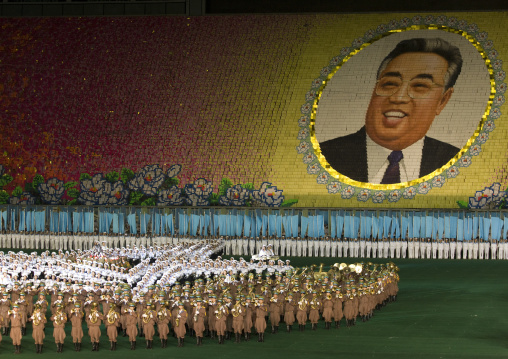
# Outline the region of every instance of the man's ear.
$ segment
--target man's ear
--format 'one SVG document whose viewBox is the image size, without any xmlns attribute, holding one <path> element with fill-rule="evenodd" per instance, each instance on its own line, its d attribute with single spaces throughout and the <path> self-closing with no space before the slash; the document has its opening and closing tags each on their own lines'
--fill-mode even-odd
<svg viewBox="0 0 508 359">
<path fill-rule="evenodd" d="M 447 89 L 443 95 L 436 109 L 436 116 L 440 114 L 440 113 L 444 108 L 450 99 L 454 91 L 454 88 L 452 87 L 448 89 Z"/>
</svg>

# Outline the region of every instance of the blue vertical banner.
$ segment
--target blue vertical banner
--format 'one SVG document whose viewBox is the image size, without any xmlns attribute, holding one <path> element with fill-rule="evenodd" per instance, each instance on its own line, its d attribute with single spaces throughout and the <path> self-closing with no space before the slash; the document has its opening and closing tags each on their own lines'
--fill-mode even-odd
<svg viewBox="0 0 508 359">
<path fill-rule="evenodd" d="M 351 234 L 354 236 L 350 238 L 358 238 L 360 229 L 361 211 L 354 211 L 354 213 L 352 217 L 353 225 L 353 233 Z"/>
<path fill-rule="evenodd" d="M 378 237 L 379 231 L 379 219 L 378 212 L 372 211 L 372 215 L 371 219 L 372 225 L 372 238 L 375 239 Z"/>
<path fill-rule="evenodd" d="M 433 223 L 434 221 L 433 211 L 427 211 L 426 215 L 425 216 L 425 238 L 432 238 Z"/>
<path fill-rule="evenodd" d="M 72 213 L 73 219 L 73 223 L 72 230 L 73 228 L 73 233 L 77 233 L 82 232 L 83 228 L 83 212 L 77 209 Z"/>
<path fill-rule="evenodd" d="M 400 237 L 402 240 L 406 240 L 407 236 L 408 233 L 412 233 L 412 229 L 409 231 L 408 227 L 410 222 L 408 218 L 408 213 L 406 212 L 402 212 L 400 219 L 401 223 L 400 225 L 401 229 L 401 233 Z"/>
<path fill-rule="evenodd" d="M 478 219 L 478 238 L 483 240 L 484 238 L 484 233 L 483 226 L 484 228 L 483 216 L 484 212 L 479 212 L 481 213 L 477 213 L 476 215 Z M 488 240 L 488 237 L 487 238 Z"/>
<path fill-rule="evenodd" d="M 276 233 L 276 224 L 277 218 L 276 214 L 274 210 L 268 209 L 268 235 L 271 236 L 275 235 Z"/>
<path fill-rule="evenodd" d="M 15 231 L 16 229 L 16 221 L 18 212 L 18 208 L 13 206 L 10 206 L 9 212 L 10 214 L 10 230 Z"/>
<path fill-rule="evenodd" d="M 317 236 L 320 238 L 324 238 L 325 236 L 325 214 L 328 212 L 322 211 L 318 211 L 317 224 Z"/>
<path fill-rule="evenodd" d="M 464 222 L 464 240 L 469 242 L 472 238 L 473 234 L 473 225 L 474 220 L 473 217 L 473 213 L 465 213 Z M 477 226 L 477 222 L 476 220 L 476 224 Z"/>
<path fill-rule="evenodd" d="M 351 238 L 352 231 L 351 220 L 351 211 L 349 210 L 345 210 L 344 213 L 344 237 L 347 238 Z"/>
<path fill-rule="evenodd" d="M 298 232 L 300 220 L 300 214 L 297 212 L 293 210 L 292 209 L 291 221 L 292 235 L 296 237 L 300 234 Z"/>
<path fill-rule="evenodd" d="M 205 209 L 207 210 L 204 210 L 204 222 L 203 235 L 208 236 L 210 230 L 210 233 L 212 232 L 210 229 L 211 221 L 211 213 L 209 209 Z"/>
<path fill-rule="evenodd" d="M 285 235 L 287 237 L 292 237 L 291 218 L 290 210 L 286 210 L 288 211 L 285 211 L 285 215 L 281 217 Z"/>
<path fill-rule="evenodd" d="M 230 236 L 236 236 L 237 228 L 237 218 L 238 210 L 235 208 L 229 210 L 229 219 L 230 217 L 229 224 L 229 230 Z"/>
<path fill-rule="evenodd" d="M 438 231 L 439 223 L 438 225 L 439 219 L 439 212 L 436 210 L 432 211 L 431 210 L 428 214 L 432 216 L 432 225 L 431 238 L 434 240 L 439 239 L 438 235 Z"/>
<path fill-rule="evenodd" d="M 268 215 L 266 211 L 262 211 L 261 213 L 262 219 L 262 226 L 261 230 L 262 236 L 266 236 L 267 235 L 268 219 Z"/>
<path fill-rule="evenodd" d="M 25 226 L 27 231 L 33 231 L 34 229 L 33 220 L 33 216 L 34 210 L 30 208 L 28 208 L 26 209 L 25 222 Z"/>
<path fill-rule="evenodd" d="M 188 235 L 189 229 L 189 216 L 187 212 L 187 209 L 179 209 L 178 216 L 178 232 L 180 236 L 184 236 Z"/>
<path fill-rule="evenodd" d="M 121 234 L 125 234 L 125 210 L 124 208 L 120 208 L 118 212 L 119 229 L 119 233 Z"/>
<path fill-rule="evenodd" d="M 456 237 L 457 241 L 464 241 L 464 219 L 465 215 L 464 212 L 459 212 L 457 218 L 457 235 Z"/>
<path fill-rule="evenodd" d="M 336 223 L 337 223 L 336 219 L 337 215 L 337 211 L 331 211 L 330 216 L 330 224 L 329 228 L 330 232 L 330 237 L 333 238 L 337 238 L 337 227 Z"/>
<path fill-rule="evenodd" d="M 99 233 L 103 233 L 105 232 L 106 224 L 106 218 L 105 211 L 104 209 L 99 207 L 98 209 L 99 219 Z"/>
<path fill-rule="evenodd" d="M 259 237 L 263 234 L 261 233 L 262 229 L 262 221 L 261 210 L 257 209 L 253 211 L 253 213 L 255 220 L 255 233 L 254 237 Z"/>
<path fill-rule="evenodd" d="M 34 215 L 35 223 L 35 231 L 40 232 L 41 232 L 45 231 L 46 215 L 45 209 L 40 211 L 35 211 Z"/>
<path fill-rule="evenodd" d="M 219 214 L 218 209 L 214 209 L 211 215 L 212 217 L 212 222 L 213 222 L 211 227 L 213 236 L 217 236 L 219 231 Z"/>
<path fill-rule="evenodd" d="M 342 238 L 343 233 L 344 229 L 344 210 L 339 210 L 337 213 L 336 219 L 337 237 L 338 238 Z"/>
<path fill-rule="evenodd" d="M 407 214 L 406 215 L 408 220 L 407 235 L 408 237 L 412 237 L 413 231 L 413 222 L 412 217 L 414 212 L 413 211 L 409 211 L 405 213 Z"/>
<path fill-rule="evenodd" d="M 198 231 L 198 229 L 200 222 L 200 217 L 197 209 L 193 209 L 191 210 L 190 219 L 190 235 L 192 236 L 196 236 Z"/>
<path fill-rule="evenodd" d="M 445 217 L 446 213 L 444 211 L 440 210 L 439 212 L 438 223 L 438 237 L 439 239 L 443 239 L 444 238 L 445 222 Z"/>
<path fill-rule="evenodd" d="M 148 225 L 149 225 L 150 216 L 147 212 L 145 208 L 142 208 L 140 214 L 139 218 L 140 224 L 140 234 L 143 235 L 147 234 Z"/>
<path fill-rule="evenodd" d="M 371 237 L 372 233 L 372 219 L 375 212 L 373 211 L 365 211 L 364 215 L 365 217 L 365 225 L 366 227 L 364 232 L 365 234 L 365 239 L 369 239 Z"/>
<path fill-rule="evenodd" d="M 399 211 L 392 211 L 391 216 L 392 220 L 391 231 L 391 237 L 394 238 L 400 238 L 401 234 L 400 233 L 400 225 L 399 221 L 400 213 Z"/>
<path fill-rule="evenodd" d="M 8 228 L 7 221 L 7 213 L 8 215 L 7 209 L 0 209 L 0 230 L 3 230 Z"/>
<path fill-rule="evenodd" d="M 472 214 L 472 224 L 471 235 L 471 239 L 475 239 L 478 237 L 479 225 L 479 214 L 480 213 L 476 212 Z"/>
<path fill-rule="evenodd" d="M 227 223 L 228 217 L 227 219 L 227 214 L 226 210 L 222 209 L 220 209 L 218 220 L 219 220 L 219 235 L 222 236 L 226 236 L 228 233 Z"/>
<path fill-rule="evenodd" d="M 384 220 L 384 211 L 379 211 L 378 214 L 378 230 L 377 237 L 378 239 L 382 239 L 385 235 L 386 237 L 386 233 L 384 233 L 384 229 L 385 225 Z"/>
<path fill-rule="evenodd" d="M 242 210 L 238 210 L 236 214 L 236 235 L 237 237 L 241 237 L 243 232 L 244 224 L 244 219 L 245 217 L 244 212 L 246 211 Z"/>
<path fill-rule="evenodd" d="M 25 231 L 25 222 L 26 212 L 26 208 L 20 208 L 19 210 L 19 214 L 18 229 L 21 233 L 21 231 Z"/>
<path fill-rule="evenodd" d="M 455 212 L 451 212 L 449 217 L 450 221 L 450 234 L 449 238 L 456 239 L 457 239 L 458 233 L 458 221 L 459 215 L 460 213 Z"/>
<path fill-rule="evenodd" d="M 360 230 L 360 238 L 364 239 L 369 237 L 370 235 L 367 234 L 367 218 L 369 218 L 368 213 L 368 211 L 364 210 L 359 213 L 361 213 Z M 370 227 L 369 234 L 371 231 L 371 224 Z"/>
<path fill-rule="evenodd" d="M 276 232 L 277 238 L 281 238 L 282 236 L 282 218 L 281 211 L 279 210 L 277 210 L 276 225 Z"/>
<path fill-rule="evenodd" d="M 86 209 L 84 213 L 84 231 L 87 233 L 94 233 L 95 224 L 94 213 L 93 209 Z"/>
<path fill-rule="evenodd" d="M 420 236 L 421 223 L 421 219 L 420 212 L 418 212 L 414 211 L 413 214 L 412 223 L 413 221 L 413 230 L 412 237 L 415 238 L 419 238 Z"/>
<path fill-rule="evenodd" d="M 391 238 L 391 231 L 392 219 L 391 210 L 387 210 L 389 211 L 383 211 L 383 237 L 390 238 Z"/>
<path fill-rule="evenodd" d="M 244 214 L 244 236 L 249 237 L 251 236 L 251 221 L 250 212 L 249 210 L 245 210 L 243 216 Z"/>
<path fill-rule="evenodd" d="M 500 217 L 500 213 L 498 212 L 493 212 L 492 211 L 490 220 L 491 224 L 491 238 L 494 240 L 500 240 L 501 238 L 502 221 Z"/>
<path fill-rule="evenodd" d="M 443 214 L 444 218 L 444 233 L 443 231 L 444 238 L 452 238 L 451 235 L 451 215 L 454 214 L 446 211 L 442 211 L 441 213 Z"/>
<path fill-rule="evenodd" d="M 503 212 L 503 224 L 502 239 L 508 239 L 508 214 L 505 212 Z"/>
<path fill-rule="evenodd" d="M 154 228 L 155 234 L 160 235 L 161 235 L 162 231 L 161 223 L 161 219 L 162 217 L 160 211 L 157 209 L 155 209 L 154 216 Z"/>
<path fill-rule="evenodd" d="M 165 212 L 164 216 L 164 220 L 166 232 L 172 235 L 174 235 L 175 231 L 174 230 L 174 225 L 173 220 L 174 216 L 172 210 L 165 210 L 168 212 Z"/>
<path fill-rule="evenodd" d="M 116 212 L 112 213 L 112 232 L 116 234 L 120 233 L 119 232 L 119 214 L 115 211 Z"/>
<path fill-rule="evenodd" d="M 66 207 L 60 209 L 59 218 L 59 231 L 62 232 L 66 232 L 69 230 L 70 226 L 70 222 L 69 218 L 70 216 L 68 207 Z"/>
<path fill-rule="evenodd" d="M 314 210 L 309 210 L 308 217 L 308 237 L 310 238 L 314 238 L 316 235 L 315 229 L 316 227 L 316 214 Z"/>
<path fill-rule="evenodd" d="M 491 222 L 490 213 L 488 212 L 483 212 L 483 219 L 482 217 L 483 223 L 483 238 L 488 241 L 490 232 Z"/>
<path fill-rule="evenodd" d="M 51 208 L 50 215 L 50 231 L 55 233 L 58 232 L 59 226 L 59 213 L 53 208 Z"/>
<path fill-rule="evenodd" d="M 308 228 L 309 220 L 308 211 L 307 209 L 303 209 L 301 215 L 301 236 L 302 238 L 306 236 Z"/>
<path fill-rule="evenodd" d="M 131 212 L 127 216 L 127 220 L 129 227 L 129 229 L 130 233 L 136 235 L 137 233 L 136 213 L 135 210 L 131 210 Z"/>
</svg>

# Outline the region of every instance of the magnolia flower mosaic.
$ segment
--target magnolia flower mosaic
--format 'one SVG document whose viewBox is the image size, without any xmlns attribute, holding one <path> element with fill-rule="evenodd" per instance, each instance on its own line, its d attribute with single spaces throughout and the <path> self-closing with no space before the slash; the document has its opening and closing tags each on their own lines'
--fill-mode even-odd
<svg viewBox="0 0 508 359">
<path fill-rule="evenodd" d="M 182 166 L 178 164 L 172 166 L 166 171 L 159 165 L 147 165 L 136 173 L 124 168 L 120 174 L 114 171 L 106 174 L 98 173 L 93 176 L 83 173 L 78 181 L 65 182 L 57 178 L 51 178 L 47 181 L 40 175 L 36 175 L 31 183 L 26 186 L 31 192 L 23 191 L 19 186 L 9 194 L 1 188 L 13 178 L 4 173 L 4 167 L 0 165 L 0 204 L 17 204 L 22 205 L 45 204 L 55 205 L 118 206 L 132 205 L 151 206 L 211 206 L 215 205 L 226 206 L 269 207 L 288 207 L 298 203 L 296 199 L 286 200 L 282 190 L 268 182 L 263 182 L 257 190 L 252 183 L 233 185 L 231 181 L 225 178 L 221 182 L 217 192 L 212 182 L 204 178 L 200 178 L 182 187 L 178 187 L 179 181 L 176 176 L 181 172 Z"/>
<path fill-rule="evenodd" d="M 495 182 L 490 186 L 485 187 L 484 190 L 476 191 L 473 197 L 469 197 L 468 201 L 458 201 L 457 203 L 460 208 L 469 209 L 501 209 L 508 208 L 507 198 L 508 196 L 508 189 L 502 190 L 502 186 L 499 182 Z"/>
</svg>

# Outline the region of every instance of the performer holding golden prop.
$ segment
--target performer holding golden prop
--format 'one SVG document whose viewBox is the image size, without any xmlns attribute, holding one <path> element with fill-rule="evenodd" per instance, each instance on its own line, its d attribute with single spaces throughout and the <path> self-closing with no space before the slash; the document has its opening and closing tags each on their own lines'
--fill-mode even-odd
<svg viewBox="0 0 508 359">
<path fill-rule="evenodd" d="M 339 328 L 340 326 L 341 319 L 343 318 L 343 295 L 340 288 L 338 287 L 337 286 L 335 295 L 332 296 L 333 306 L 333 316 L 335 323 L 335 328 Z"/>
<path fill-rule="evenodd" d="M 283 298 L 282 301 L 279 297 L 279 294 L 276 290 L 270 300 L 269 310 L 270 314 L 270 320 L 272 327 L 272 334 L 274 334 L 278 332 L 279 322 L 280 324 L 280 318 L 283 312 Z"/>
<path fill-rule="evenodd" d="M 321 308 L 321 301 L 320 301 L 316 290 L 312 290 L 312 297 L 309 303 L 310 307 L 309 314 L 309 320 L 311 321 L 312 329 L 312 330 L 316 330 L 317 328 L 317 324 L 320 318 L 320 314 L 319 312 Z"/>
<path fill-rule="evenodd" d="M 169 331 L 169 324 L 171 317 L 171 312 L 166 307 L 170 304 L 167 302 L 163 302 L 157 312 L 157 317 L 156 319 L 158 331 L 161 342 L 161 348 L 167 348 L 167 343 Z"/>
<path fill-rule="evenodd" d="M 116 347 L 118 332 L 118 328 L 120 325 L 120 316 L 116 310 L 116 306 L 114 302 L 109 304 L 109 309 L 106 315 L 106 319 L 105 324 L 107 332 L 108 337 L 110 342 L 110 350 L 115 352 Z"/>
<path fill-rule="evenodd" d="M 83 336 L 84 336 L 82 326 L 82 322 L 84 314 L 81 308 L 81 304 L 78 302 L 76 302 L 73 309 L 70 311 L 69 316 L 72 328 L 71 331 L 71 335 L 73 340 L 74 346 L 74 351 L 81 351 L 81 344 Z"/>
<path fill-rule="evenodd" d="M 307 319 L 308 307 L 308 301 L 305 297 L 305 291 L 306 290 L 302 289 L 300 294 L 301 294 L 300 300 L 298 301 L 298 305 L 296 317 L 299 324 L 299 330 L 304 332 Z"/>
<path fill-rule="evenodd" d="M 235 341 L 236 343 L 240 343 L 240 339 L 242 332 L 244 328 L 244 321 L 245 313 L 246 315 L 245 309 L 240 297 L 238 296 L 237 295 L 236 302 L 231 311 L 233 318 L 233 324 L 232 324 L 235 335 Z"/>
<path fill-rule="evenodd" d="M 20 311 L 19 313 L 19 308 L 17 304 L 14 304 L 12 309 L 7 312 L 9 319 L 11 328 L 10 332 L 10 336 L 13 344 L 15 348 L 15 354 L 21 353 L 21 340 L 22 336 L 21 332 L 22 324 L 22 319 Z"/>
<path fill-rule="evenodd" d="M 184 340 L 186 332 L 186 329 L 185 324 L 187 320 L 188 314 L 186 310 L 184 308 L 184 303 L 180 301 L 179 303 L 178 301 L 178 309 L 175 321 L 175 326 L 174 330 L 178 340 L 178 347 L 183 347 L 184 345 Z"/>
<path fill-rule="evenodd" d="M 226 305 L 223 304 L 223 300 L 219 298 L 218 303 L 218 307 L 215 311 L 214 316 L 215 314 L 215 329 L 217 333 L 218 337 L 218 343 L 220 344 L 224 344 L 224 340 L 226 329 L 226 324 L 227 316 L 229 315 L 229 311 Z"/>
<path fill-rule="evenodd" d="M 325 321 L 325 328 L 329 330 L 331 326 L 331 323 L 333 315 L 333 306 L 332 295 L 330 291 L 331 290 L 327 290 L 323 302 L 323 317 Z"/>
<path fill-rule="evenodd" d="M 87 315 L 86 320 L 88 327 L 89 332 L 88 333 L 90 337 L 92 345 L 92 351 L 99 351 L 99 345 L 101 333 L 100 326 L 104 317 L 99 311 L 98 303 L 94 301 L 91 305 L 90 313 Z"/>
<path fill-rule="evenodd" d="M 151 302 L 146 303 L 146 309 L 144 309 L 141 316 L 142 320 L 143 331 L 145 336 L 146 344 L 146 349 L 152 349 L 153 339 L 155 332 L 154 326 L 156 321 L 156 312 L 153 310 Z"/>
<path fill-rule="evenodd" d="M 8 292 L 4 292 L 2 293 L 2 297 L 0 300 L 0 315 L 3 319 L 1 320 L 0 324 L 2 328 L 2 335 L 8 335 L 9 325 L 9 317 L 8 313 L 10 309 L 11 305 L 11 302 L 9 298 L 9 294 Z"/>
<path fill-rule="evenodd" d="M 266 316 L 268 311 L 268 307 L 267 306 L 264 302 L 264 297 L 260 296 L 257 300 L 255 307 L 256 316 L 255 325 L 256 330 L 258 334 L 258 342 L 264 342 L 264 332 L 266 328 Z"/>
<path fill-rule="evenodd" d="M 244 324 L 245 340 L 248 341 L 250 340 L 251 333 L 253 325 L 253 319 L 252 319 L 254 311 L 255 311 L 254 304 L 252 301 L 252 297 L 249 293 L 246 297 L 244 305 L 245 314 L 244 319 Z"/>
<path fill-rule="evenodd" d="M 203 334 L 205 327 L 206 309 L 202 305 L 202 301 L 199 297 L 196 301 L 195 308 L 194 306 L 192 315 L 193 321 L 193 327 L 196 335 L 197 341 L 197 347 L 202 345 Z"/>
<path fill-rule="evenodd" d="M 41 306 L 35 303 L 34 310 L 32 315 L 28 320 L 32 322 L 33 331 L 32 336 L 35 342 L 36 352 L 38 354 L 42 353 L 43 346 L 43 342 L 45 337 L 44 328 L 47 321 L 45 314 L 41 310 Z"/>
<path fill-rule="evenodd" d="M 135 308 L 136 307 L 135 303 L 131 302 L 128 307 L 128 309 L 124 309 L 123 313 L 125 316 L 124 320 L 126 328 L 126 335 L 128 335 L 131 346 L 131 350 L 136 350 L 136 339 L 138 332 L 136 325 L 138 320 L 137 315 Z"/>
<path fill-rule="evenodd" d="M 53 323 L 54 330 L 53 331 L 53 335 L 57 348 L 57 353 L 63 353 L 63 348 L 64 340 L 66 336 L 64 328 L 67 321 L 67 315 L 63 311 L 63 307 L 61 303 L 58 303 L 55 307 L 55 312 L 50 319 Z"/>
<path fill-rule="evenodd" d="M 287 328 L 287 332 L 291 333 L 293 324 L 295 321 L 296 302 L 293 300 L 294 295 L 293 292 L 289 292 L 287 297 L 286 298 L 284 317 L 284 321 L 286 324 Z"/>
</svg>

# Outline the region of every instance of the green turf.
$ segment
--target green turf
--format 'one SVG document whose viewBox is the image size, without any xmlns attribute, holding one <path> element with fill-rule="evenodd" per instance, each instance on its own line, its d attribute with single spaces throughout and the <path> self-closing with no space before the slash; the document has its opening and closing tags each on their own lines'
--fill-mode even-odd
<svg viewBox="0 0 508 359">
<path fill-rule="evenodd" d="M 195 347 L 195 338 L 186 338 L 184 348 L 176 348 L 176 339 L 170 339 L 166 349 L 161 349 L 159 341 L 155 337 L 153 350 L 144 349 L 145 343 L 143 338 L 138 338 L 137 351 L 130 351 L 127 338 L 120 337 L 116 352 L 110 352 L 105 330 L 102 331 L 101 349 L 98 353 L 91 352 L 91 346 L 85 331 L 83 349 L 75 354 L 70 336 L 70 324 L 63 353 L 58 355 L 53 341 L 51 323 L 46 330 L 46 338 L 43 356 L 56 355 L 60 358 L 135 358 L 141 355 L 147 358 L 261 358 L 287 357 L 301 358 L 506 358 L 508 354 L 508 319 L 506 315 L 506 280 L 502 278 L 508 271 L 508 261 L 428 260 L 400 260 L 394 261 L 400 268 L 400 289 L 397 302 L 389 304 L 381 310 L 367 323 L 358 322 L 355 327 L 326 330 L 322 321 L 317 331 L 311 331 L 308 324 L 305 333 L 298 332 L 295 324 L 291 334 L 286 333 L 282 325 L 278 334 L 265 333 L 265 343 L 257 343 L 255 333 L 250 342 L 236 343 L 232 340 L 220 345 L 208 338 L 204 338 L 202 347 Z M 290 258 L 293 265 L 298 266 L 323 263 L 330 265 L 336 262 L 353 263 L 355 259 L 307 258 Z M 30 328 L 23 340 L 23 353 L 20 357 L 36 357 Z M 0 348 L 0 355 L 11 354 L 13 350 L 10 338 L 3 338 Z M 382 263 L 387 259 L 374 259 L 373 262 Z"/>
</svg>

